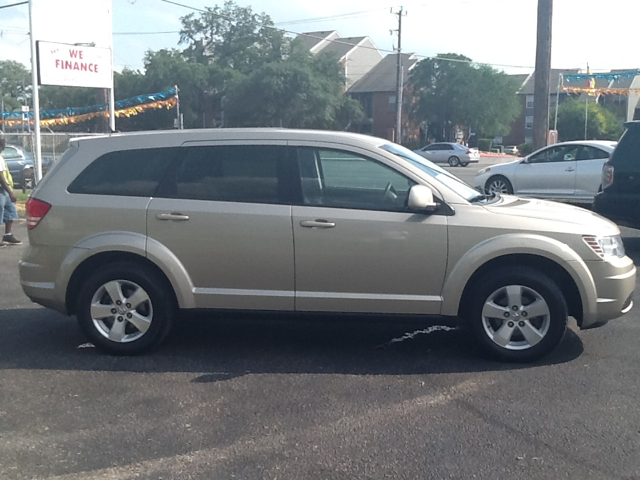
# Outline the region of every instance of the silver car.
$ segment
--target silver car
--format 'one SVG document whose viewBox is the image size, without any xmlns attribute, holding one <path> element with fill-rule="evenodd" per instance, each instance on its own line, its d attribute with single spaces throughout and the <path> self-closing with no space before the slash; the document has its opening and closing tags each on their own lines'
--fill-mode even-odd
<svg viewBox="0 0 640 480">
<path fill-rule="evenodd" d="M 545 147 L 523 158 L 510 162 L 494 165 L 481 169 L 475 177 L 475 187 L 488 193 L 502 193 L 561 200 L 573 200 L 577 202 L 591 203 L 601 186 L 601 177 L 603 165 L 609 157 L 617 142 L 609 141 L 574 141 L 560 143 Z"/>
<path fill-rule="evenodd" d="M 448 163 L 451 167 L 461 166 L 466 167 L 471 163 L 475 163 L 479 162 L 480 156 L 479 151 L 457 143 L 441 142 L 430 144 L 414 152 L 419 155 L 435 163 Z"/>
<path fill-rule="evenodd" d="M 397 314 L 457 318 L 473 332 L 486 353 L 511 361 L 531 361 L 551 352 L 562 339 L 570 315 L 582 329 L 619 316 L 631 308 L 637 269 L 625 254 L 618 226 L 586 210 L 544 201 L 484 195 L 413 152 L 382 139 L 348 133 L 268 129 L 221 129 L 120 134 L 75 140 L 34 191 L 26 206 L 30 242 L 19 265 L 22 289 L 33 301 L 69 315 L 75 314 L 86 337 L 100 349 L 113 354 L 136 354 L 159 344 L 180 321 L 179 311 L 198 309 L 261 311 Z"/>
</svg>

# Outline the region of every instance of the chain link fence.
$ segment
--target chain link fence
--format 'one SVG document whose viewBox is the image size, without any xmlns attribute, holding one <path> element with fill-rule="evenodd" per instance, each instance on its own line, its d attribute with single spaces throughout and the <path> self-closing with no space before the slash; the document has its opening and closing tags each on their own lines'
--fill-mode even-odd
<svg viewBox="0 0 640 480">
<path fill-rule="evenodd" d="M 73 138 L 100 135 L 102 134 L 88 133 L 54 132 L 41 132 L 41 147 L 42 157 L 47 159 L 48 163 L 52 163 L 64 153 L 68 147 L 69 141 Z M 32 154 L 35 159 L 34 149 L 35 141 L 35 134 L 32 132 L 5 132 L 4 135 L 7 144 L 21 147 Z"/>
</svg>

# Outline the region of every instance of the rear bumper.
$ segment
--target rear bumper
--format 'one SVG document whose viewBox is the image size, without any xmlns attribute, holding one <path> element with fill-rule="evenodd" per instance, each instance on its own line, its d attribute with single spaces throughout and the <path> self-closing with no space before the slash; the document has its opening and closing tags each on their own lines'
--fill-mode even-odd
<svg viewBox="0 0 640 480">
<path fill-rule="evenodd" d="M 633 210 L 628 207 L 640 202 L 640 194 L 609 193 L 606 190 L 597 194 L 594 199 L 593 210 L 597 213 L 611 220 L 620 225 L 636 228 L 640 228 L 640 218 L 634 218 L 632 215 Z"/>
</svg>

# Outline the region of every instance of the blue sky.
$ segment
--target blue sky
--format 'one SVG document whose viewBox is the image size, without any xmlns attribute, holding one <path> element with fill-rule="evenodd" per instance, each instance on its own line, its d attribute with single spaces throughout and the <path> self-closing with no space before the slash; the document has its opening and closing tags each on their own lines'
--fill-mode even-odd
<svg viewBox="0 0 640 480">
<path fill-rule="evenodd" d="M 403 19 L 403 51 L 429 56 L 441 53 L 460 53 L 480 62 L 492 64 L 511 73 L 528 73 L 535 64 L 537 0 L 412 0 L 402 3 L 407 14 Z M 587 61 L 593 71 L 606 71 L 613 68 L 639 68 L 640 62 L 634 36 L 640 16 L 640 0 L 610 0 L 606 2 L 590 0 L 554 0 L 552 67 L 557 68 L 586 68 Z M 397 27 L 397 16 L 390 14 L 390 8 L 400 6 L 384 0 L 366 0 L 303 2 L 299 0 L 236 0 L 237 4 L 252 7 L 254 11 L 267 13 L 278 26 L 293 33 L 323 30 L 336 30 L 343 36 L 369 36 L 380 50 L 390 52 L 397 43 L 397 38 L 389 33 Z M 192 10 L 157 0 L 113 0 L 114 62 L 118 70 L 125 67 L 141 70 L 144 51 L 178 47 L 180 18 Z M 30 56 L 28 10 L 27 5 L 0 10 L 0 60 L 16 60 L 28 64 Z M 72 30 L 80 24 L 104 21 L 100 18 L 85 20 L 63 11 L 59 19 L 52 19 L 50 28 Z M 199 8 L 216 5 L 213 1 L 193 0 L 175 0 L 180 3 Z M 0 0 L 0 6 L 15 3 L 19 0 Z M 339 17 L 312 21 L 324 17 Z"/>
</svg>

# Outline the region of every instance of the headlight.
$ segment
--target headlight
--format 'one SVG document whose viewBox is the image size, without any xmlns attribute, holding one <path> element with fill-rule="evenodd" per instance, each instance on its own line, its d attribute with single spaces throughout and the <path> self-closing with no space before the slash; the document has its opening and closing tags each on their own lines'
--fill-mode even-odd
<svg viewBox="0 0 640 480">
<path fill-rule="evenodd" d="M 486 173 L 490 171 L 491 167 L 486 167 L 484 168 L 479 170 L 476 175 L 480 175 Z"/>
<path fill-rule="evenodd" d="M 620 235 L 614 236 L 584 236 L 583 239 L 588 246 L 599 256 L 603 259 L 612 256 L 622 258 L 625 254 L 625 249 Z"/>
</svg>

